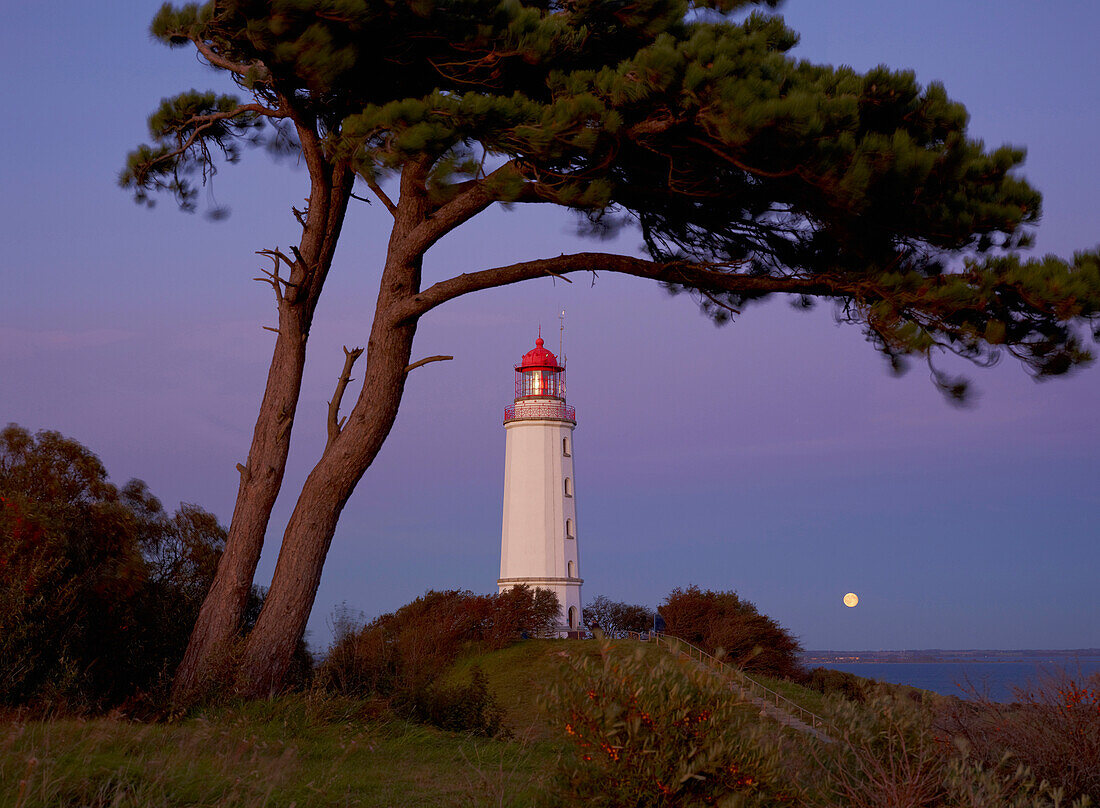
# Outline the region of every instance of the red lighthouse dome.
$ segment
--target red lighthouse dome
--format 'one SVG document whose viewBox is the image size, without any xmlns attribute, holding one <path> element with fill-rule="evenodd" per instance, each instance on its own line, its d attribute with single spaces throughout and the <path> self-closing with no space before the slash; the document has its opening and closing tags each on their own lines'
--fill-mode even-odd
<svg viewBox="0 0 1100 808">
<path fill-rule="evenodd" d="M 558 365 L 557 357 L 549 350 L 544 348 L 544 341 L 540 336 L 536 341 L 536 347 L 524 354 L 520 364 L 516 368 L 516 370 L 534 369 L 546 369 L 556 371 L 560 371 L 564 369 Z"/>
</svg>

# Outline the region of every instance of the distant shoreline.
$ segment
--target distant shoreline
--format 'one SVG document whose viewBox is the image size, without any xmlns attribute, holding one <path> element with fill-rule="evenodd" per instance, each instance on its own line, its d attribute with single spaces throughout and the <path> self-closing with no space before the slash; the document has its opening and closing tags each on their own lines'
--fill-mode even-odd
<svg viewBox="0 0 1100 808">
<path fill-rule="evenodd" d="M 800 658 L 803 664 L 914 663 L 1015 663 L 1028 662 L 1037 664 L 1100 660 L 1100 648 L 1074 649 L 981 650 L 977 649 L 954 650 L 938 649 L 908 650 L 852 651 L 812 650 L 804 652 Z"/>
</svg>

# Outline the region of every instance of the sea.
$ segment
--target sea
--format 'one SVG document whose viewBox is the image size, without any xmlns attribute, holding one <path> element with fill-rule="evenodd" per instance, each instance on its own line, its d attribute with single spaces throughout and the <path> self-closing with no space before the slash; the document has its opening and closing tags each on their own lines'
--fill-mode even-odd
<svg viewBox="0 0 1100 808">
<path fill-rule="evenodd" d="M 1058 679 L 1064 673 L 1078 682 L 1093 675 L 1100 675 L 1100 657 L 1071 659 L 1008 661 L 888 662 L 809 663 L 810 668 L 818 666 L 849 672 L 859 676 L 891 683 L 907 685 L 947 695 L 970 699 L 982 696 L 993 701 L 1008 703 L 1014 701 L 1016 690 L 1034 687 L 1045 680 Z"/>
</svg>

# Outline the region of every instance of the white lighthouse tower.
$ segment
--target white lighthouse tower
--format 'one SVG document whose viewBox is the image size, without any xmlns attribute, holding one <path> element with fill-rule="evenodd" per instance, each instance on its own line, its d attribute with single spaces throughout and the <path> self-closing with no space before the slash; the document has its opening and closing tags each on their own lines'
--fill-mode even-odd
<svg viewBox="0 0 1100 808">
<path fill-rule="evenodd" d="M 576 423 L 574 409 L 565 403 L 565 369 L 552 352 L 546 349 L 540 333 L 535 348 L 525 354 L 515 369 L 515 400 L 505 411 L 506 449 L 500 576 L 498 584 L 500 591 L 522 584 L 555 591 L 562 606 L 560 634 L 582 629 L 581 598 L 575 487 L 573 433 Z"/>
</svg>

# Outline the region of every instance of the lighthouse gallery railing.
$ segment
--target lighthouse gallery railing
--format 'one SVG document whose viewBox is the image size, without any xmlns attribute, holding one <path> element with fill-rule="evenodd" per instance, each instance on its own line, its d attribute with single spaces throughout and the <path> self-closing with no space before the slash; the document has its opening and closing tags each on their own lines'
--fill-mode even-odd
<svg viewBox="0 0 1100 808">
<path fill-rule="evenodd" d="M 510 405 L 505 408 L 504 417 L 504 422 L 522 419 L 536 419 L 540 418 L 570 421 L 576 423 L 574 407 L 563 404 L 527 404 L 521 403 L 518 406 L 519 412 L 517 416 L 517 404 Z"/>
</svg>

